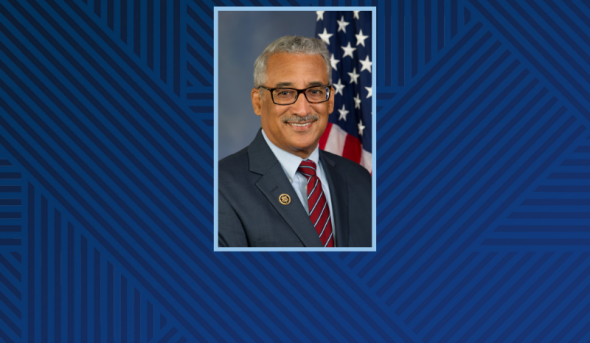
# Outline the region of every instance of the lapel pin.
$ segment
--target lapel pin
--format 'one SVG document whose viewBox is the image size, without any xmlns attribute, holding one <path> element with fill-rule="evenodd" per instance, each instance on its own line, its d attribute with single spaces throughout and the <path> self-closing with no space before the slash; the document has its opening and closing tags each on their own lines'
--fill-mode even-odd
<svg viewBox="0 0 590 343">
<path fill-rule="evenodd" d="M 282 205 L 288 205 L 291 201 L 291 199 L 289 195 L 287 194 L 282 194 L 279 196 L 279 200 Z"/>
</svg>

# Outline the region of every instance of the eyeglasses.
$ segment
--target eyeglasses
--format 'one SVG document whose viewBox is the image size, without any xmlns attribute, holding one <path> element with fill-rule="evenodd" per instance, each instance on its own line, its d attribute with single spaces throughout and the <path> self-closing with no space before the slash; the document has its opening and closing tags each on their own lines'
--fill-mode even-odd
<svg viewBox="0 0 590 343">
<path fill-rule="evenodd" d="M 300 90 L 291 88 L 269 88 L 262 86 L 258 87 L 270 91 L 273 102 L 278 105 L 289 105 L 294 103 L 297 101 L 299 94 L 303 93 L 308 102 L 313 104 L 322 103 L 329 100 L 330 94 L 330 84 L 325 86 L 315 86 Z"/>
</svg>

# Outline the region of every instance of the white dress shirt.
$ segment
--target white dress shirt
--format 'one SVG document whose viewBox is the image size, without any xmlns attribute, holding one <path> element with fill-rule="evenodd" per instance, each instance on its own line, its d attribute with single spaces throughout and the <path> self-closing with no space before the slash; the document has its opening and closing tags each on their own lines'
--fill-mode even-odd
<svg viewBox="0 0 590 343">
<path fill-rule="evenodd" d="M 262 134 L 266 142 L 281 165 L 289 181 L 292 185 L 308 215 L 309 215 L 307 192 L 307 178 L 297 171 L 303 159 L 284 150 L 283 150 L 272 143 L 268 138 L 262 129 Z M 328 181 L 323 170 L 322 165 L 319 160 L 319 145 L 307 159 L 313 161 L 317 167 L 316 175 L 319 177 L 329 208 L 332 227 L 332 231 L 334 242 L 336 242 L 336 235 L 335 224 Z"/>
</svg>

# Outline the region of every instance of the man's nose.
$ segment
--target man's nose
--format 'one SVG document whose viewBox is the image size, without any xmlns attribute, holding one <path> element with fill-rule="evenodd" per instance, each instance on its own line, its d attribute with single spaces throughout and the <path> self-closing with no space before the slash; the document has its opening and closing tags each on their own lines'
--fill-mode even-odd
<svg viewBox="0 0 590 343">
<path fill-rule="evenodd" d="M 298 97 L 296 102 L 292 105 L 292 110 L 294 114 L 303 116 L 306 115 L 310 114 L 311 110 L 310 104 L 307 100 L 303 93 L 300 93 Z"/>
</svg>

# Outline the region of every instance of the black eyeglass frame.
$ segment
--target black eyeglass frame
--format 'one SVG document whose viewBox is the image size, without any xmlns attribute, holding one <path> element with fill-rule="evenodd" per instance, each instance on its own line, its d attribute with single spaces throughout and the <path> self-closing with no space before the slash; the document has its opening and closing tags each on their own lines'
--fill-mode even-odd
<svg viewBox="0 0 590 343">
<path fill-rule="evenodd" d="M 272 88 L 268 88 L 264 86 L 260 86 L 257 88 L 262 88 L 267 90 L 270 92 L 273 103 L 277 105 L 286 105 L 284 106 L 291 105 L 295 103 L 296 103 L 300 94 L 303 93 L 307 101 L 311 104 L 317 104 L 325 102 L 329 100 L 331 95 L 331 89 L 332 85 L 320 85 L 316 86 L 312 86 L 304 89 L 299 89 L 284 87 Z M 297 93 L 293 102 L 288 104 L 280 104 L 275 102 L 274 98 L 273 91 L 278 89 L 286 89 L 295 90 Z M 326 87 L 327 89 L 327 95 L 326 100 L 325 100 L 318 102 L 313 102 L 308 99 L 305 93 L 308 90 L 312 88 L 316 88 L 319 87 Z"/>
</svg>

